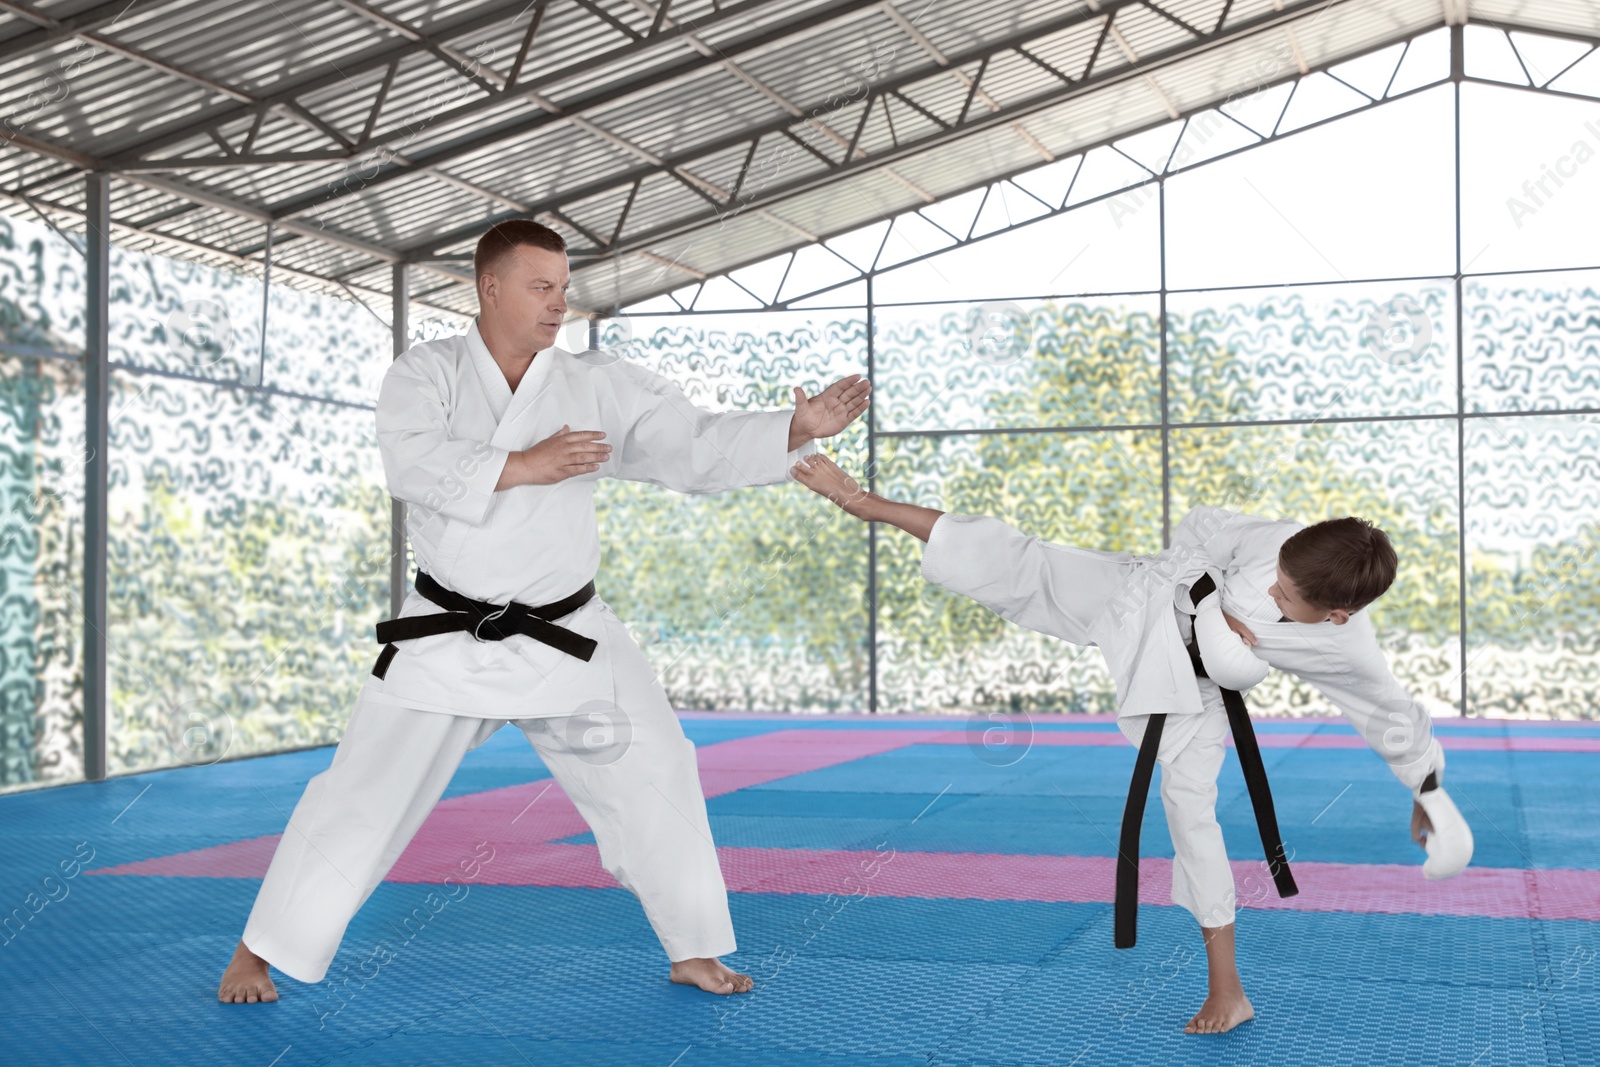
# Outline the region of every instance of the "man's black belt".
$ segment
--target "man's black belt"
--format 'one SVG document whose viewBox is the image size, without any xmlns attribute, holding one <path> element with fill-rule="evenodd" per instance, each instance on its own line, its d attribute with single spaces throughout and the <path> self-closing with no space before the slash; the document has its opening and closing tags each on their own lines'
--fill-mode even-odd
<svg viewBox="0 0 1600 1067">
<path fill-rule="evenodd" d="M 550 604 L 534 607 L 515 602 L 501 605 L 475 600 L 445 588 L 425 572 L 418 571 L 415 590 L 428 600 L 445 609 L 443 613 L 409 616 L 378 622 L 376 629 L 377 640 L 384 645 L 371 673 L 382 680 L 398 649 L 395 642 L 454 632 L 470 632 L 481 641 L 498 641 L 514 634 L 522 634 L 582 660 L 590 661 L 598 642 L 553 623 L 587 603 L 597 592 L 593 581 L 572 595 Z"/>
<path fill-rule="evenodd" d="M 1166 717 L 1165 713 L 1151 714 L 1138 755 L 1123 818 L 1118 851 L 1114 914 L 1114 944 L 1116 948 L 1130 948 L 1136 944 L 1140 829 Z M 1244 778 L 1250 795 L 1267 863 L 1279 896 L 1285 898 L 1298 894 L 1283 845 L 1260 749 L 1241 693 L 1222 687 L 1221 692 Z M 1197 604 L 1215 590 L 1215 582 L 1207 573 L 1190 588 L 1191 601 Z M 1200 656 L 1196 639 L 1186 646 L 1198 678 L 1208 677 Z"/>
</svg>

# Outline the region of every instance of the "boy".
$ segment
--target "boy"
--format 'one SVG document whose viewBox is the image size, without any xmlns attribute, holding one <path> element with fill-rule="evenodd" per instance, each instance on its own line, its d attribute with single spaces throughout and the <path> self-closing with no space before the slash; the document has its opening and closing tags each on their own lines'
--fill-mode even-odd
<svg viewBox="0 0 1600 1067">
<path fill-rule="evenodd" d="M 1423 871 L 1428 878 L 1447 877 L 1464 869 L 1473 851 L 1470 831 L 1439 784 L 1445 761 L 1425 711 L 1390 674 L 1363 607 L 1386 591 L 1395 574 L 1395 556 L 1384 533 L 1358 518 L 1334 519 L 1308 528 L 1290 520 L 1267 521 L 1211 507 L 1194 508 L 1181 522 L 1169 549 L 1148 557 L 1047 543 L 990 517 L 953 514 L 887 499 L 865 491 L 826 456 L 812 454 L 792 468 L 796 479 L 862 521 L 890 523 L 927 543 L 921 562 L 924 578 L 985 605 L 1011 621 L 1079 645 L 1099 645 L 1117 683 L 1119 727 L 1138 746 L 1153 715 L 1166 717 L 1155 758 L 1162 768 L 1161 793 L 1174 846 L 1172 900 L 1194 914 L 1202 928 L 1208 956 L 1208 997 L 1184 1029 L 1186 1033 L 1222 1033 L 1254 1017 L 1234 963 L 1234 885 L 1214 807 L 1228 724 L 1220 688 L 1249 689 L 1274 665 L 1315 685 L 1347 716 L 1414 797 L 1412 833 L 1430 854 Z M 1193 605 L 1188 591 L 1209 573 L 1216 589 Z M 1198 678 L 1186 647 L 1193 635 L 1209 677 Z"/>
</svg>

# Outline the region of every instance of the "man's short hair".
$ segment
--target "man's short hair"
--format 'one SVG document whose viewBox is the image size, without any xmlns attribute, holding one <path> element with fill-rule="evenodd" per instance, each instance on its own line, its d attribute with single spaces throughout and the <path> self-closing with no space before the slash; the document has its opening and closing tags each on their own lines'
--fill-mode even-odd
<svg viewBox="0 0 1600 1067">
<path fill-rule="evenodd" d="M 1351 516 L 1316 523 L 1298 531 L 1284 542 L 1279 552 L 1279 562 L 1306 601 L 1323 610 L 1342 609 L 1353 613 L 1375 600 L 1389 588 L 1396 576 L 1397 556 L 1386 534 L 1369 521 Z"/>
<path fill-rule="evenodd" d="M 475 281 L 494 269 L 506 255 L 510 254 L 520 245 L 529 245 L 557 252 L 566 252 L 566 243 L 561 234 L 551 228 L 531 219 L 509 219 L 495 224 L 486 231 L 477 243 L 474 256 Z"/>
</svg>

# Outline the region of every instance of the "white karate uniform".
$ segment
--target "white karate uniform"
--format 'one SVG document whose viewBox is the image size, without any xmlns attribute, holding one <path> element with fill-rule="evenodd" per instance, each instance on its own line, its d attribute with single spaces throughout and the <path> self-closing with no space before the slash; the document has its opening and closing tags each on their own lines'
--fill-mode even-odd
<svg viewBox="0 0 1600 1067">
<path fill-rule="evenodd" d="M 246 945 L 284 973 L 305 982 L 321 981 L 352 916 L 392 866 L 439 798 L 462 757 L 510 720 L 522 729 L 595 834 L 604 868 L 637 895 L 670 960 L 721 956 L 736 949 L 724 886 L 708 823 L 694 754 L 648 660 L 600 595 L 556 623 L 598 643 L 587 662 L 520 634 L 489 642 L 459 631 L 400 642 L 384 678 L 368 677 L 329 770 L 312 778 L 275 853 L 242 937 Z M 595 578 L 601 554 L 592 489 L 601 476 L 643 481 L 694 494 L 785 482 L 793 465 L 817 446 L 786 447 L 792 410 L 712 413 L 694 406 L 673 382 L 605 352 L 541 351 L 513 393 L 474 324 L 465 335 L 418 344 L 396 360 L 383 380 L 375 418 L 389 492 L 407 503 L 407 530 L 418 565 L 446 588 L 480 601 L 541 605 L 563 599 Z M 565 425 L 574 430 L 603 430 L 614 451 L 599 470 L 555 483 L 494 490 L 509 452 L 533 446 Z M 413 590 L 402 605 L 401 617 L 443 611 Z M 584 742 L 609 735 L 622 751 L 596 750 Z"/>
<path fill-rule="evenodd" d="M 1161 792 L 1174 847 L 1173 901 L 1191 911 L 1204 927 L 1224 926 L 1234 921 L 1235 889 L 1214 804 L 1229 729 L 1220 689 L 1213 680 L 1197 678 L 1186 648 L 1194 623 L 1188 589 L 1203 573 L 1211 573 L 1227 612 L 1244 622 L 1259 639 L 1252 652 L 1273 666 L 1301 677 L 1318 689 L 1349 719 L 1402 783 L 1416 791 L 1430 771 L 1443 771 L 1443 752 L 1432 735 L 1429 713 L 1393 678 L 1365 612 L 1355 612 L 1345 624 L 1284 622 L 1268 590 L 1276 580 L 1278 549 L 1303 524 L 1263 520 L 1218 508 L 1198 507 L 1183 518 L 1168 549 L 1149 556 L 1048 543 L 990 517 L 946 513 L 936 521 L 922 556 L 923 577 L 982 604 L 1013 622 L 1074 644 L 1100 646 L 1117 686 L 1119 728 L 1137 746 L 1152 713 L 1167 713 L 1157 760 L 1162 767 Z"/>
</svg>

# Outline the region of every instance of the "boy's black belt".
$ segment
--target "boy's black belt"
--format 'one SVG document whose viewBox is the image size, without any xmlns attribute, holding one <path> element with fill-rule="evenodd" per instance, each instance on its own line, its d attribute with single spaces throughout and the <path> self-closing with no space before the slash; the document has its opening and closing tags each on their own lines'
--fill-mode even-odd
<svg viewBox="0 0 1600 1067">
<path fill-rule="evenodd" d="M 415 588 L 423 597 L 446 610 L 442 613 L 409 616 L 378 622 L 376 629 L 377 640 L 385 645 L 371 671 L 374 676 L 383 679 L 397 650 L 395 642 L 454 632 L 470 632 L 481 641 L 499 641 L 513 634 L 522 634 L 582 660 L 590 661 L 598 642 L 553 623 L 587 603 L 597 593 L 593 581 L 572 595 L 550 604 L 534 607 L 515 602 L 501 605 L 475 600 L 445 588 L 425 572 L 418 571 Z"/>
<path fill-rule="evenodd" d="M 1130 948 L 1136 944 L 1140 830 L 1166 714 L 1151 714 L 1137 757 L 1122 823 L 1118 852 L 1114 912 L 1114 947 Z M 1244 778 L 1251 798 L 1266 858 L 1279 896 L 1287 899 L 1299 893 L 1284 850 L 1262 757 L 1241 693 L 1223 687 L 1221 691 Z M 1215 590 L 1214 579 L 1204 574 L 1190 589 L 1191 600 L 1196 604 Z M 1192 639 L 1187 647 L 1197 677 L 1208 677 L 1197 648 L 1197 640 Z"/>
</svg>

